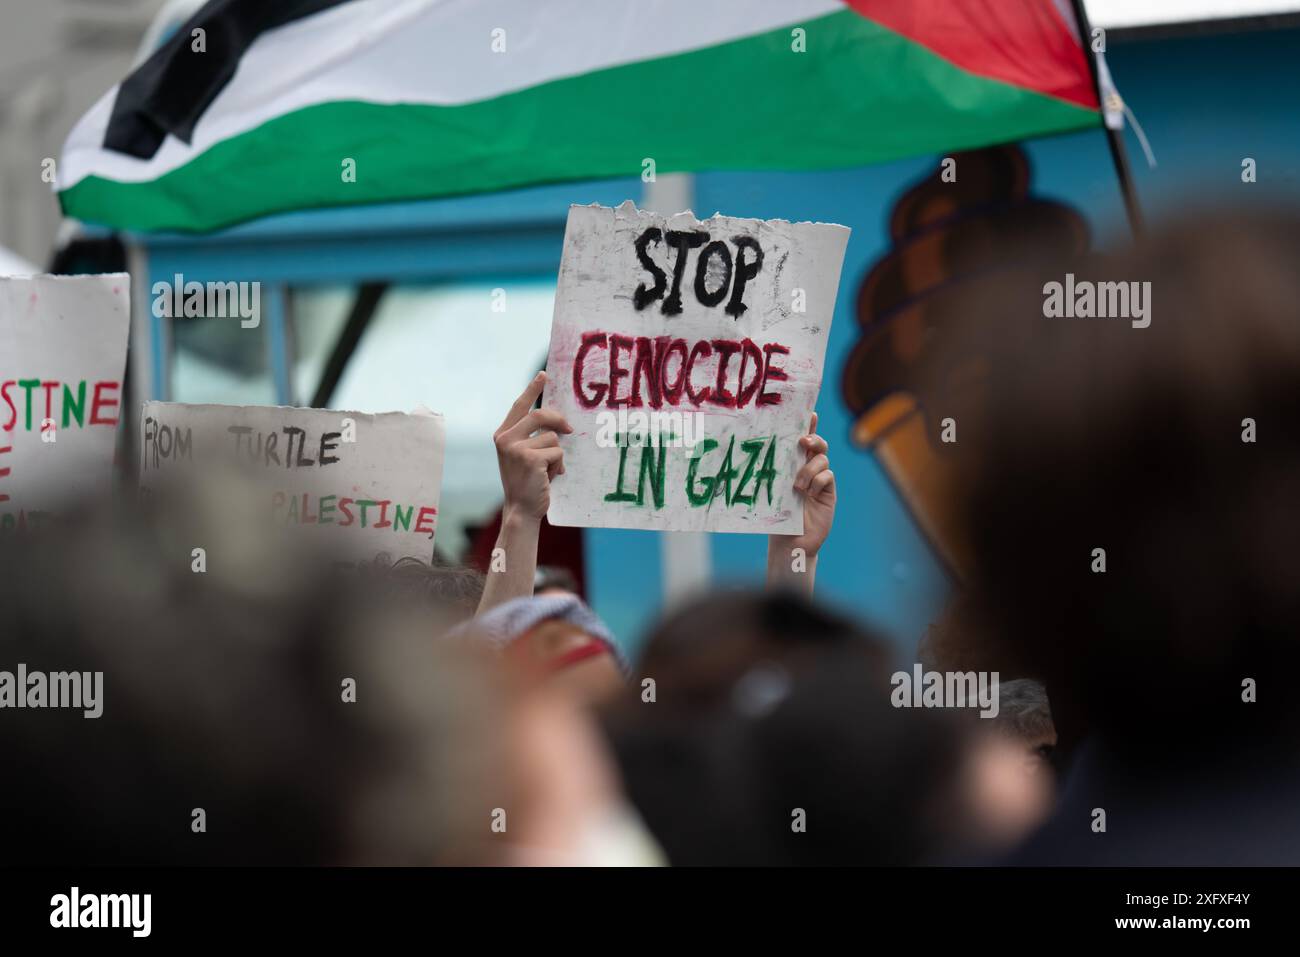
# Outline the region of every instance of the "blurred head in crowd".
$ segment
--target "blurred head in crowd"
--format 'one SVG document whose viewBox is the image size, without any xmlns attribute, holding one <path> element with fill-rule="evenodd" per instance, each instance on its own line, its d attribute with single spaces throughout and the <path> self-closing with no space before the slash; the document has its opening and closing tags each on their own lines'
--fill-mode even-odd
<svg viewBox="0 0 1300 957">
<path fill-rule="evenodd" d="M 998 714 L 984 718 L 979 711 L 963 710 L 956 712 L 963 720 L 966 753 L 962 768 L 962 787 L 980 825 L 978 839 L 970 842 L 974 850 L 989 853 L 1012 848 L 1049 817 L 1055 792 L 1055 774 L 1050 762 L 1057 740 L 1045 691 L 1040 683 L 1026 678 L 998 682 Z"/>
<path fill-rule="evenodd" d="M 1054 761 L 1057 736 L 1044 686 L 1035 680 L 1009 678 L 1006 661 L 999 658 L 1000 643 L 989 640 L 973 612 L 973 604 L 968 592 L 958 589 L 938 619 L 930 625 L 918 645 L 918 659 L 925 670 L 943 673 L 999 673 L 997 713 L 984 718 L 979 711 L 962 711 L 969 757 L 963 769 L 964 787 L 979 809 L 988 848 L 1011 847 L 1047 818 L 1056 789 Z"/>
<path fill-rule="evenodd" d="M 890 702 L 891 655 L 886 645 L 844 618 L 792 593 L 722 593 L 699 600 L 670 616 L 651 634 L 633 686 L 607 713 L 606 723 L 630 797 L 673 864 L 904 864 L 938 860 L 982 845 L 988 787 L 959 723 L 940 711 L 894 708 Z"/>
<path fill-rule="evenodd" d="M 577 580 L 572 571 L 567 568 L 560 566 L 539 565 L 536 571 L 534 591 L 534 595 L 551 595 L 578 594 L 579 590 Z"/>
<path fill-rule="evenodd" d="M 475 642 L 500 654 L 516 675 L 527 682 L 543 684 L 565 693 L 577 701 L 591 703 L 609 698 L 623 686 L 626 665 L 617 641 L 602 620 L 576 595 L 563 591 L 513 599 L 495 607 L 456 630 L 455 637 Z"/>
<path fill-rule="evenodd" d="M 431 641 L 427 597 L 379 589 L 371 576 L 321 568 L 310 557 L 226 523 L 207 524 L 196 513 L 172 514 L 160 506 L 148 517 L 127 509 L 45 528 L 41 534 L 0 541 L 0 671 L 103 673 L 95 719 L 74 708 L 6 708 L 0 728 L 6 787 L 0 790 L 0 839 L 9 863 L 218 864 L 387 864 L 641 861 L 651 854 L 620 800 L 618 784 L 599 740 L 568 700 L 518 687 L 489 656 L 460 643 Z M 205 568 L 193 557 L 201 546 Z"/>
<path fill-rule="evenodd" d="M 1030 679 L 999 681 L 999 713 L 991 720 L 992 729 L 1014 743 L 1022 755 L 1027 769 L 1036 772 L 1047 766 L 1057 740 L 1056 734 L 1045 689 L 1041 683 Z"/>
<path fill-rule="evenodd" d="M 987 639 L 973 613 L 973 605 L 967 592 L 959 590 L 949 602 L 941 616 L 926 631 L 918 645 L 918 660 L 926 670 L 941 672 L 999 672 L 999 711 L 987 725 L 1021 744 L 1027 760 L 1033 768 L 1051 758 L 1058 740 L 1045 688 L 1037 680 L 1009 677 L 1003 644 Z"/>
<path fill-rule="evenodd" d="M 483 573 L 471 567 L 450 563 L 436 557 L 432 564 L 410 557 L 405 557 L 390 563 L 381 557 L 363 568 L 364 572 L 372 577 L 376 587 L 409 601 L 425 603 L 440 630 L 459 624 L 473 617 L 482 597 L 485 581 Z"/>
<path fill-rule="evenodd" d="M 1300 538 L 1300 269 L 1300 220 L 1282 215 L 1202 214 L 1161 230 L 1136 247 L 1116 254 L 1026 268 L 999 286 L 983 304 L 973 302 L 948 346 L 947 368 L 964 367 L 969 375 L 944 377 L 963 384 L 934 394 L 927 412 L 932 429 L 946 416 L 958 421 L 963 514 L 978 562 L 971 582 L 981 634 L 992 637 L 986 657 L 1005 674 L 1031 675 L 1044 681 L 1063 745 L 1090 730 L 1134 766 L 1261 746 L 1293 753 L 1300 698 L 1267 684 L 1300 666 L 1300 583 L 1293 551 Z M 1257 704 L 1244 699 L 1251 681 L 1261 683 Z M 1061 298 L 1070 300 L 1072 316 L 1061 314 Z M 1112 317 L 1095 317 L 1104 300 Z"/>
</svg>

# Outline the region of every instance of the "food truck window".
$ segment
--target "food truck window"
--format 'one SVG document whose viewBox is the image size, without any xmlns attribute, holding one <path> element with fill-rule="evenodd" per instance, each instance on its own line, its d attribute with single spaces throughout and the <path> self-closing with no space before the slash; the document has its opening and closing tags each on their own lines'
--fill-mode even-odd
<svg viewBox="0 0 1300 957">
<path fill-rule="evenodd" d="M 232 315 L 219 318 L 175 316 L 171 320 L 172 356 L 170 398 L 176 402 L 231 404 L 276 404 L 276 393 L 268 349 L 268 324 L 262 321 L 261 297 L 247 296 L 248 318 Z"/>
<path fill-rule="evenodd" d="M 533 374 L 545 364 L 554 298 L 554 281 L 526 278 L 432 285 L 398 284 L 386 290 L 348 363 L 329 403 L 332 408 L 365 412 L 409 411 L 421 404 L 447 416 L 447 444 L 438 545 L 443 555 L 458 556 L 466 545 L 466 527 L 484 523 L 501 503 L 492 434 L 510 405 Z M 295 287 L 290 300 L 293 390 L 298 402 L 310 401 L 357 293 L 354 286 Z"/>
</svg>

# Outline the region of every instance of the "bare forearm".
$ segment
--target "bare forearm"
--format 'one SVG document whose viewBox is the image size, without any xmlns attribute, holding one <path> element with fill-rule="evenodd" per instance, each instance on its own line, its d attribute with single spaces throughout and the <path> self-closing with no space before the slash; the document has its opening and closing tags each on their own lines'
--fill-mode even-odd
<svg viewBox="0 0 1300 957">
<path fill-rule="evenodd" d="M 810 595 L 813 593 L 818 557 L 816 553 L 808 554 L 806 550 L 773 536 L 769 541 L 767 569 L 767 584 L 769 588 L 783 588 L 797 590 Z"/>
<path fill-rule="evenodd" d="M 533 595 L 540 526 L 540 519 L 506 509 L 503 513 L 501 530 L 492 554 L 483 594 L 478 609 L 479 614 L 514 598 Z"/>
</svg>

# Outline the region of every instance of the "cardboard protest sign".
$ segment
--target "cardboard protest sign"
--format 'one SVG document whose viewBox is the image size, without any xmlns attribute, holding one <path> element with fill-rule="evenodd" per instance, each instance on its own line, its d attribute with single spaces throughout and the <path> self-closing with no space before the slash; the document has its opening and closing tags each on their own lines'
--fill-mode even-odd
<svg viewBox="0 0 1300 957">
<path fill-rule="evenodd" d="M 445 451 L 445 424 L 442 415 L 426 411 L 372 415 L 352 412 L 281 407 L 249 407 L 148 402 L 142 404 L 140 489 L 147 494 L 180 477 L 225 474 L 232 468 L 255 485 L 254 506 L 272 528 L 288 528 L 317 536 L 322 545 L 354 560 L 412 557 L 428 562 L 432 559 Z"/>
<path fill-rule="evenodd" d="M 129 275 L 123 274 L 76 276 L 0 277 L 0 532 L 38 524 L 70 500 L 108 491 L 120 412 L 129 323 Z"/>
<path fill-rule="evenodd" d="M 689 213 L 666 217 L 639 211 L 629 202 L 617 208 L 571 206 L 557 288 L 544 401 L 564 415 L 575 433 L 561 438 L 566 472 L 553 480 L 548 518 L 555 525 L 800 534 L 803 529 L 802 505 L 792 486 L 803 457 L 796 442 L 806 432 L 818 394 L 848 229 L 838 225 L 742 219 L 719 216 L 701 222 Z"/>
</svg>

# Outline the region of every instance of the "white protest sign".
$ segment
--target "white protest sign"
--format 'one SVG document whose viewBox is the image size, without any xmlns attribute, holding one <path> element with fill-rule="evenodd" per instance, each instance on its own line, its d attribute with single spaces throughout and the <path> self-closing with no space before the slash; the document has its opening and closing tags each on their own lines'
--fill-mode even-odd
<svg viewBox="0 0 1300 957">
<path fill-rule="evenodd" d="M 432 558 L 445 451 L 444 417 L 432 412 L 368 414 L 353 412 L 294 408 L 193 405 L 150 401 L 142 404 L 140 488 L 147 494 L 179 476 L 225 476 L 233 467 L 256 484 L 255 505 L 270 528 L 290 528 L 314 535 L 321 544 L 355 560 L 413 557 L 429 563 Z"/>
<path fill-rule="evenodd" d="M 837 225 L 715 217 L 701 222 L 688 212 L 668 217 L 639 211 L 629 201 L 616 209 L 593 206 L 570 208 L 557 287 L 544 402 L 564 415 L 575 432 L 561 438 L 566 472 L 553 480 L 548 517 L 553 525 L 801 534 L 804 514 L 792 482 L 804 458 L 796 442 L 806 433 L 822 380 L 824 357 L 849 229 Z"/>
<path fill-rule="evenodd" d="M 129 321 L 129 275 L 123 274 L 76 276 L 0 277 L 0 531 L 37 524 L 69 501 L 109 490 L 118 421 L 120 417 Z"/>
</svg>

